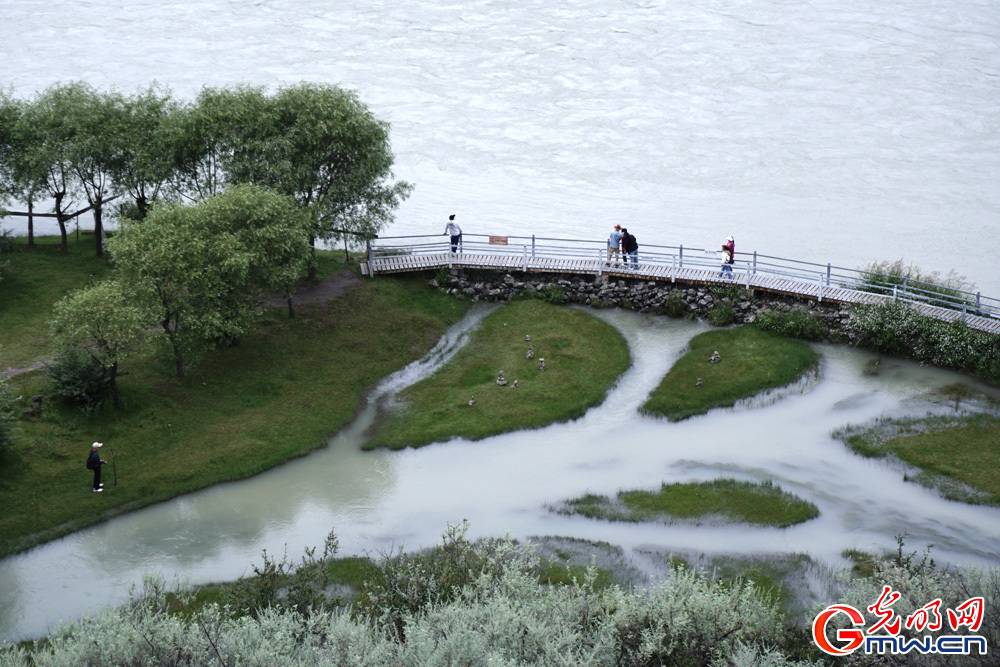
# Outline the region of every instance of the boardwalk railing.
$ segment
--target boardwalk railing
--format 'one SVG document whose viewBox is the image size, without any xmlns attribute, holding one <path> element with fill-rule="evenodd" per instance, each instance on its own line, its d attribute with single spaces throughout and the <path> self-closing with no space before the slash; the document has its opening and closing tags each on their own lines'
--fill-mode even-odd
<svg viewBox="0 0 1000 667">
<path fill-rule="evenodd" d="M 449 268 L 486 269 L 509 271 L 601 275 L 659 281 L 717 285 L 729 284 L 812 299 L 844 303 L 876 303 L 891 300 L 909 303 L 925 315 L 948 321 L 960 319 L 973 328 L 1000 334 L 1000 300 L 944 285 L 913 280 L 904 277 L 759 254 L 737 252 L 731 274 L 721 272 L 721 251 L 681 246 L 643 245 L 634 264 L 624 256 L 608 258 L 607 242 L 535 237 L 502 237 L 464 234 L 455 253 L 447 236 L 403 236 L 378 238 L 370 242 L 368 253 L 368 269 L 372 275 Z"/>
</svg>

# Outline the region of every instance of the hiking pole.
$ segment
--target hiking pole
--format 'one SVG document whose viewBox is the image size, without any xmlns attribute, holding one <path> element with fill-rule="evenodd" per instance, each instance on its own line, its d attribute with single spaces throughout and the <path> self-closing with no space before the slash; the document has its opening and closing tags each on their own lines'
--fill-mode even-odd
<svg viewBox="0 0 1000 667">
<path fill-rule="evenodd" d="M 117 475 L 116 470 L 115 453 L 113 449 L 111 450 L 112 454 L 112 459 L 114 479 L 114 486 L 117 486 Z"/>
</svg>

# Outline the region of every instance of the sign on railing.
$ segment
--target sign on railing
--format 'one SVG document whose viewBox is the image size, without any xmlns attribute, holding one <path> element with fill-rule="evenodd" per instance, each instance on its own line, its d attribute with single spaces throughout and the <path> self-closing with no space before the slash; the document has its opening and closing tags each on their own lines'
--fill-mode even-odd
<svg viewBox="0 0 1000 667">
<path fill-rule="evenodd" d="M 499 236 L 489 235 L 489 245 L 501 245 L 505 246 L 508 245 L 508 236 Z"/>
</svg>

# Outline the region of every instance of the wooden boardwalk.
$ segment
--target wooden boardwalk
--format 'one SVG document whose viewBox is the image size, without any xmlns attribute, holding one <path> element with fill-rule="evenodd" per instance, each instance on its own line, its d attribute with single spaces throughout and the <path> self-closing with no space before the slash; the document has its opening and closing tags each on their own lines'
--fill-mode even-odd
<svg viewBox="0 0 1000 667">
<path fill-rule="evenodd" d="M 369 252 L 369 271 L 372 275 L 454 268 L 511 272 L 589 275 L 697 285 L 738 285 L 745 288 L 815 300 L 847 304 L 878 303 L 900 298 L 897 294 L 881 294 L 852 288 L 831 280 L 827 272 L 825 281 L 822 272 L 814 272 L 812 277 L 759 269 L 746 263 L 734 265 L 732 279 L 720 278 L 717 266 L 679 266 L 676 258 L 669 264 L 664 261 L 630 264 L 605 262 L 598 253 L 590 252 L 592 259 L 576 256 L 556 256 L 530 255 L 525 245 L 518 253 L 517 248 L 505 246 L 492 253 L 488 247 L 452 254 L 445 243 L 445 250 L 409 252 L 402 246 L 378 249 Z M 963 320 L 968 327 L 1000 335 L 1000 315 L 990 312 L 970 312 L 969 307 L 949 307 L 903 298 L 923 315 L 945 321 Z"/>
</svg>

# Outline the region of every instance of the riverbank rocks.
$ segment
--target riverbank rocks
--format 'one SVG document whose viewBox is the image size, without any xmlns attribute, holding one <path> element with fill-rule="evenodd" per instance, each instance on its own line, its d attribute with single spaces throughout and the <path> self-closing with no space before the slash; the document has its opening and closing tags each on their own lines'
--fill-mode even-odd
<svg viewBox="0 0 1000 667">
<path fill-rule="evenodd" d="M 509 273 L 505 274 L 467 271 L 462 271 L 450 278 L 447 285 L 440 285 L 438 281 L 430 281 L 431 286 L 457 297 L 461 296 L 476 301 L 508 301 L 515 298 L 539 298 L 600 308 L 622 308 L 648 313 L 671 315 L 675 317 L 704 318 L 714 309 L 729 307 L 733 313 L 733 323 L 752 323 L 759 313 L 766 311 L 785 312 L 798 309 L 823 322 L 830 330 L 831 339 L 850 341 L 845 325 L 851 317 L 849 306 L 753 290 L 748 291 L 735 284 L 708 286 L 593 276 L 568 277 L 563 275 Z"/>
</svg>

